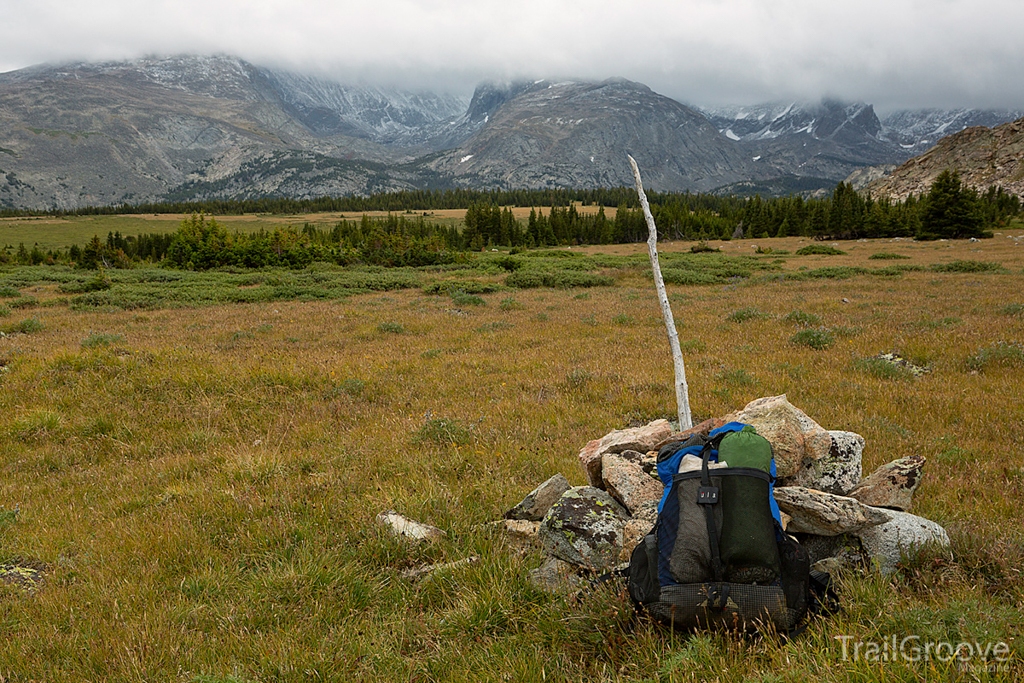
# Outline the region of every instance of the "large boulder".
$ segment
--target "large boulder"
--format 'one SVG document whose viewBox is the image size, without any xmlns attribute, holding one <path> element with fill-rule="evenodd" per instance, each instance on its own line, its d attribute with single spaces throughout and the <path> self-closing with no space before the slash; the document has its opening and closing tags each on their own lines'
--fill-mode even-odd
<svg viewBox="0 0 1024 683">
<path fill-rule="evenodd" d="M 860 482 L 848 495 L 867 505 L 889 508 L 906 512 L 912 508 L 912 496 L 921 482 L 923 465 L 927 459 L 920 455 L 901 458 L 882 466 Z"/>
<path fill-rule="evenodd" d="M 646 452 L 670 435 L 671 427 L 667 420 L 661 419 L 640 427 L 614 431 L 601 438 L 589 442 L 577 455 L 592 487 L 601 488 L 603 484 L 601 473 L 601 459 L 606 454 L 612 453 L 617 454 L 627 450 Z"/>
<path fill-rule="evenodd" d="M 792 477 L 804 467 L 827 456 L 832 448 L 832 438 L 826 430 L 787 400 L 786 395 L 755 399 L 733 417 L 737 421 L 750 424 L 771 443 L 776 461 L 777 477 L 782 480 Z"/>
<path fill-rule="evenodd" d="M 562 494 L 570 488 L 570 484 L 562 474 L 558 473 L 547 480 L 532 491 L 517 505 L 505 513 L 505 518 L 511 520 L 540 521 L 555 502 L 560 498 Z"/>
<path fill-rule="evenodd" d="M 838 495 L 848 495 L 861 479 L 862 473 L 862 457 L 865 441 L 861 435 L 852 432 L 840 431 L 829 431 L 831 446 L 828 455 L 820 459 L 812 461 L 783 483 L 815 489 Z"/>
<path fill-rule="evenodd" d="M 951 543 L 947 533 L 938 523 L 903 511 L 887 510 L 889 521 L 880 525 L 862 529 L 856 532 L 865 550 L 881 571 L 886 574 L 891 573 L 903 558 L 912 556 L 924 548 L 929 546 L 946 551 Z"/>
<path fill-rule="evenodd" d="M 791 487 L 775 487 L 774 494 L 780 510 L 791 516 L 786 530 L 791 533 L 806 533 L 824 536 L 836 536 L 887 522 L 889 518 L 886 511 L 867 506 L 852 498 L 831 494 L 803 487 Z"/>
<path fill-rule="evenodd" d="M 595 571 L 604 571 L 615 564 L 623 546 L 623 529 L 630 515 L 607 492 L 591 487 L 575 487 L 565 492 L 546 514 L 540 525 L 539 536 L 542 545 L 548 554 L 570 563 Z"/>
<path fill-rule="evenodd" d="M 605 454 L 602 459 L 602 478 L 605 490 L 628 510 L 630 514 L 634 514 L 642 507 L 651 503 L 656 503 L 661 499 L 665 486 L 658 480 L 646 473 L 641 465 L 614 454 Z"/>
</svg>

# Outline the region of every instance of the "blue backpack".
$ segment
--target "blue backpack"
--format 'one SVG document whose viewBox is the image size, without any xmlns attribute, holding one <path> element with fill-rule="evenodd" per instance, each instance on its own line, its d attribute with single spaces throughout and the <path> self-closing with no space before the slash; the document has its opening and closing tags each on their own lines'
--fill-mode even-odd
<svg viewBox="0 0 1024 683">
<path fill-rule="evenodd" d="M 658 620 L 678 628 L 724 628 L 748 631 L 771 629 L 788 634 L 806 614 L 810 600 L 810 562 L 806 550 L 782 530 L 779 510 L 773 495 L 776 470 L 770 444 L 750 426 L 733 421 L 705 435 L 695 434 L 685 441 L 664 446 L 658 454 L 657 472 L 665 487 L 655 527 L 633 551 L 629 567 L 629 591 L 634 603 Z"/>
</svg>

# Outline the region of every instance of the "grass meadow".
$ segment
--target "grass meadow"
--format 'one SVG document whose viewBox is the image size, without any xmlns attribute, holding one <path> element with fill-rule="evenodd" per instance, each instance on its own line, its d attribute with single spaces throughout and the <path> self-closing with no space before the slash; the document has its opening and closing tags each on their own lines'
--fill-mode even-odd
<svg viewBox="0 0 1024 683">
<path fill-rule="evenodd" d="M 1017 231 L 980 242 L 877 241 L 838 244 L 844 255 L 795 255 L 808 239 L 719 242 L 724 253 L 688 255 L 690 243 L 663 244 L 663 261 L 686 363 L 695 420 L 730 412 L 756 397 L 783 393 L 825 427 L 864 434 L 866 471 L 900 456 L 920 454 L 929 458 L 913 510 L 947 527 L 954 555 L 916 558 L 892 576 L 850 573 L 838 577 L 843 610 L 791 640 L 674 634 L 636 617 L 621 585 L 613 582 L 577 596 L 548 595 L 530 585 L 527 573 L 542 561 L 538 549 L 522 549 L 488 524 L 556 471 L 583 485 L 575 454 L 586 442 L 617 428 L 675 415 L 671 359 L 642 244 L 531 253 L 482 255 L 455 269 L 364 270 L 317 266 L 307 270 L 191 273 L 151 268 L 106 272 L 109 288 L 86 287 L 95 274 L 56 268 L 0 268 L 0 511 L 0 565 L 29 578 L 0 582 L 0 681 L 192 681 L 200 683 L 278 681 L 829 681 L 1021 680 L 1024 639 L 1024 409 L 1024 251 Z M 1010 660 L 920 661 L 843 656 L 842 642 L 888 642 L 908 636 L 929 642 L 1008 643 Z M 440 527 L 447 538 L 421 547 L 396 541 L 372 522 L 388 508 Z M 401 577 L 402 569 L 474 556 L 481 560 L 413 583 Z M 869 359 L 891 351 L 931 371 L 917 378 Z"/>
</svg>

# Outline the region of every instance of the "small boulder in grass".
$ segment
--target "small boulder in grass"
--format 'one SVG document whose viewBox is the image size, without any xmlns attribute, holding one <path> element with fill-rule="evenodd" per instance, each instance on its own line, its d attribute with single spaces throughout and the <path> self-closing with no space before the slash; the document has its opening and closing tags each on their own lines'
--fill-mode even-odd
<svg viewBox="0 0 1024 683">
<path fill-rule="evenodd" d="M 888 510 L 889 521 L 884 524 L 864 529 L 856 532 L 865 550 L 881 572 L 885 574 L 893 573 L 904 558 L 911 558 L 926 548 L 930 547 L 948 554 L 950 540 L 946 531 L 938 524 L 930 520 L 902 511 Z"/>
<path fill-rule="evenodd" d="M 393 510 L 389 510 L 381 513 L 376 517 L 376 521 L 390 530 L 394 536 L 415 542 L 434 541 L 441 539 L 446 535 L 441 529 L 409 519 Z"/>
<path fill-rule="evenodd" d="M 505 513 L 505 518 L 511 520 L 540 521 L 555 502 L 560 498 L 562 494 L 570 488 L 570 484 L 562 474 L 558 473 L 548 479 L 532 491 L 517 505 Z"/>
<path fill-rule="evenodd" d="M 641 427 L 613 431 L 601 438 L 590 441 L 577 455 L 592 487 L 599 488 L 603 487 L 601 472 L 601 459 L 606 454 L 612 453 L 617 454 L 627 450 L 646 452 L 670 435 L 671 424 L 665 419 L 659 419 Z"/>
<path fill-rule="evenodd" d="M 858 484 L 848 495 L 867 505 L 909 512 L 912 506 L 913 495 L 920 484 L 922 476 L 922 469 L 926 461 L 924 456 L 917 455 L 898 459 L 880 467 Z"/>
</svg>

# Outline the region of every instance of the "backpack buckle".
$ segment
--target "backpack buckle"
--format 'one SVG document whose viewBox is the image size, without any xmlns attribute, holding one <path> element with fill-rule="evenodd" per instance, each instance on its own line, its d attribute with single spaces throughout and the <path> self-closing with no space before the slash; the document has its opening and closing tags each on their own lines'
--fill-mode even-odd
<svg viewBox="0 0 1024 683">
<path fill-rule="evenodd" d="M 718 503 L 719 491 L 718 487 L 710 486 L 702 486 L 698 488 L 698 496 L 697 503 L 703 505 L 712 505 Z"/>
</svg>

